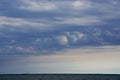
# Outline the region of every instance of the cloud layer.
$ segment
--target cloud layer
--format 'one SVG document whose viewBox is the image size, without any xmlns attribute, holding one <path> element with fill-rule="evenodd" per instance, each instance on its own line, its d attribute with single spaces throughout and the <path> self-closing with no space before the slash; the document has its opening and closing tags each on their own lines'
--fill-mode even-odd
<svg viewBox="0 0 120 80">
<path fill-rule="evenodd" d="M 114 74 L 112 73 L 119 74 L 120 72 L 120 62 L 119 64 L 120 57 L 119 59 L 120 53 L 119 55 L 120 50 L 120 46 L 103 46 L 101 47 L 88 47 L 72 49 L 68 49 L 64 51 L 60 52 L 55 53 L 57 54 L 51 55 L 45 55 L 37 56 L 39 55 L 29 56 L 12 56 L 8 57 L 4 56 L 0 56 L 2 57 L 0 61 L 0 73 L 35 73 L 86 73 L 86 74 L 90 73 L 95 74 L 95 73 L 110 74 Z"/>
<path fill-rule="evenodd" d="M 120 58 L 120 30 L 120 0 L 0 0 L 0 73 L 57 73 L 112 73 L 120 73 L 120 62 L 119 64 Z"/>
<path fill-rule="evenodd" d="M 60 31 L 60 29 L 56 31 L 52 30 L 52 31 L 46 33 L 46 31 L 44 32 L 40 32 L 36 30 L 32 30 L 31 29 L 32 33 L 27 30 L 28 31 L 19 31 L 8 30 L 6 33 L 6 28 L 1 30 L 1 35 L 0 40 L 1 38 L 2 43 L 0 43 L 1 46 L 0 51 L 1 55 L 27 55 L 32 54 L 30 55 L 39 54 L 51 54 L 48 52 L 55 53 L 57 51 L 59 51 L 70 48 L 82 47 L 89 46 L 96 46 L 113 45 L 118 45 L 120 44 L 119 39 L 120 35 L 119 37 L 120 31 L 119 33 L 120 28 L 116 27 L 112 28 L 108 27 L 106 27 L 106 29 L 103 27 L 80 27 L 76 29 L 78 30 L 72 30 L 74 31 L 68 30 Z"/>
<path fill-rule="evenodd" d="M 13 0 L 15 4 L 13 4 L 13 2 L 1 0 L 0 3 L 0 33 L 0 42 L 1 40 L 0 47 L 0 53 L 1 55 L 8 54 L 10 55 L 15 54 L 19 55 L 30 54 L 38 54 L 49 53 L 49 52 L 53 53 L 70 48 L 70 49 L 78 47 L 91 46 L 115 45 L 120 45 L 120 26 L 119 28 L 120 22 L 119 24 L 120 16 L 120 4 L 119 6 L 120 1 L 118 0 L 108 0 L 104 1 L 96 0 L 73 0 L 69 1 L 67 0 L 63 1 L 59 0 L 58 1 L 54 0 L 49 1 L 37 0 L 24 0 L 16 1 L 18 0 Z M 5 7 L 5 6 L 9 6 L 10 7 Z"/>
</svg>

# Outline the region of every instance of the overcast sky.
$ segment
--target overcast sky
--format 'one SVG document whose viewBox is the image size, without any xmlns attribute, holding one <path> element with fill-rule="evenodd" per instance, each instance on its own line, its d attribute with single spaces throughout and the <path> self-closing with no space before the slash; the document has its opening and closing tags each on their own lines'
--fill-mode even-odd
<svg viewBox="0 0 120 80">
<path fill-rule="evenodd" d="M 120 58 L 120 0 L 0 0 L 0 73 L 57 73 L 106 73 L 111 74 L 120 73 L 120 62 L 119 64 Z"/>
</svg>

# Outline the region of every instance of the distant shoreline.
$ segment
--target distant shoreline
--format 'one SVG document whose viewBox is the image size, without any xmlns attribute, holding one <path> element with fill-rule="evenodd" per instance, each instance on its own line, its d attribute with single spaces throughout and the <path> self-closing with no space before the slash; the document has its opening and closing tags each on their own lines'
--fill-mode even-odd
<svg viewBox="0 0 120 80">
<path fill-rule="evenodd" d="M 53 73 L 55 74 L 49 74 L 51 73 L 47 74 L 49 73 L 44 74 L 46 73 L 42 74 L 32 74 L 27 73 L 23 74 L 0 74 L 0 80 L 120 80 L 120 74 L 62 74 L 58 73 L 60 74 L 56 73 L 57 74 Z"/>
<path fill-rule="evenodd" d="M 85 74 L 73 73 L 22 73 L 20 74 L 0 74 L 1 75 L 120 75 L 120 74 Z"/>
</svg>

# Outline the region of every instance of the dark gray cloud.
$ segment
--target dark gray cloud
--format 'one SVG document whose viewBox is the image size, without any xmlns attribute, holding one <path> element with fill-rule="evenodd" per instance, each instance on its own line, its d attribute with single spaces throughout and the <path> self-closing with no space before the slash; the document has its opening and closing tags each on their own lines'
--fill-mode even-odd
<svg viewBox="0 0 120 80">
<path fill-rule="evenodd" d="M 38 54 L 49 54 L 57 52 L 55 51 L 60 51 L 65 49 L 72 48 L 87 46 L 93 46 L 114 45 L 120 45 L 120 22 L 119 24 L 120 18 L 120 4 L 119 6 L 120 1 L 118 0 L 108 0 L 104 1 L 100 0 L 64 0 L 66 1 L 56 0 L 58 1 L 53 0 L 49 1 L 49 0 L 20 0 L 21 1 L 15 0 L 12 1 L 8 0 L 1 0 L 0 3 L 0 54 L 3 55 L 19 55 Z"/>
<path fill-rule="evenodd" d="M 5 54 L 9 55 L 14 54 L 14 55 L 18 54 L 18 55 L 39 54 L 48 54 L 49 52 L 54 53 L 57 51 L 63 50 L 69 48 L 81 47 L 86 46 L 95 46 L 112 45 L 120 45 L 120 37 L 119 39 L 120 31 L 119 33 L 120 28 L 118 27 L 103 27 L 99 26 L 101 27 L 79 27 L 74 29 L 74 31 L 72 28 L 72 31 L 68 29 L 64 30 L 63 29 L 41 32 L 39 30 L 37 31 L 31 30 L 28 32 L 19 32 L 7 31 L 1 32 L 1 34 L 0 41 L 3 43 L 0 43 L 1 47 L 0 48 L 0 52 L 3 56 Z"/>
</svg>

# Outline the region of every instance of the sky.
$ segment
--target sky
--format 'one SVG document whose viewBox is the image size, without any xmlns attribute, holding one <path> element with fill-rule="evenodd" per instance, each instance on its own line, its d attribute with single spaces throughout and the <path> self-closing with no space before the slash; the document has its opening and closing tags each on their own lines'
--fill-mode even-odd
<svg viewBox="0 0 120 80">
<path fill-rule="evenodd" d="M 120 58 L 120 0 L 0 0 L 0 74 L 12 74 L 35 73 L 84 73 L 89 74 L 87 73 L 95 74 L 93 73 L 108 74 L 120 74 L 120 62 L 119 64 Z"/>
</svg>

